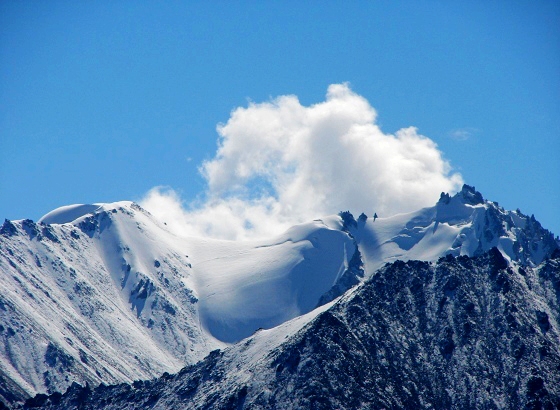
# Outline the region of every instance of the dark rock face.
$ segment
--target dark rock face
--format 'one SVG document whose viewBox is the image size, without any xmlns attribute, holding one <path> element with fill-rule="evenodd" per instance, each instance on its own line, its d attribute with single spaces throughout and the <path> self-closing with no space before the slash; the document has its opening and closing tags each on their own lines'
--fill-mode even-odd
<svg viewBox="0 0 560 410">
<path fill-rule="evenodd" d="M 342 221 L 342 230 L 348 233 L 350 229 L 354 228 L 354 230 L 358 226 L 356 221 L 354 217 L 350 211 L 344 211 L 339 213 L 339 215 Z"/>
<path fill-rule="evenodd" d="M 533 215 L 530 217 L 520 214 L 526 221 L 525 228 L 519 233 L 517 242 L 514 245 L 515 258 L 521 263 L 528 264 L 536 259 L 532 256 L 540 251 L 541 252 L 551 258 L 555 251 L 560 248 L 559 242 L 555 239 L 553 233 L 543 228 L 541 224 L 535 219 Z M 538 248 L 542 246 L 542 250 Z"/>
<path fill-rule="evenodd" d="M 250 365 L 239 368 L 235 363 L 236 352 L 241 351 L 241 342 L 228 352 L 213 352 L 205 359 L 173 376 L 165 375 L 157 380 L 93 389 L 73 386 L 63 395 L 35 398 L 33 404 L 49 408 L 119 409 L 146 408 L 239 409 L 355 409 L 359 408 L 470 409 L 560 409 L 560 336 L 558 325 L 560 318 L 560 260 L 552 259 L 535 268 L 510 267 L 497 249 L 475 258 L 446 256 L 435 264 L 415 261 L 393 263 L 385 266 L 363 285 L 341 299 L 330 309 L 320 314 L 297 333 Z"/>
<path fill-rule="evenodd" d="M 464 184 L 460 193 L 459 193 L 462 197 L 466 204 L 467 203 L 473 205 L 480 204 L 484 202 L 483 196 L 480 192 L 476 191 L 475 187 Z"/>
<path fill-rule="evenodd" d="M 13 223 L 10 220 L 6 219 L 5 220 L 3 224 L 0 228 L 0 234 L 6 236 L 10 236 L 17 235 L 17 229 Z"/>
<path fill-rule="evenodd" d="M 355 250 L 353 256 L 349 262 L 348 267 L 332 287 L 324 294 L 320 298 L 317 306 L 321 306 L 332 301 L 354 286 L 356 286 L 364 276 L 363 262 L 362 257 L 357 244 L 355 244 Z"/>
</svg>

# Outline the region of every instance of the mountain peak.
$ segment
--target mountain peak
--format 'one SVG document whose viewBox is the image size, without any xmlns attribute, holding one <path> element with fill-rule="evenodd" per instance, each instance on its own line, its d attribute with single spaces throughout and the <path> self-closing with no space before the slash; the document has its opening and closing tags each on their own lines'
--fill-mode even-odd
<svg viewBox="0 0 560 410">
<path fill-rule="evenodd" d="M 482 204 L 484 203 L 484 199 L 481 193 L 477 191 L 474 186 L 470 186 L 466 184 L 464 184 L 461 191 L 456 195 L 463 199 L 464 203 L 473 205 Z"/>
<path fill-rule="evenodd" d="M 439 199 L 438 204 L 449 204 L 451 200 L 457 198 L 461 202 L 465 204 L 473 205 L 484 204 L 484 199 L 481 193 L 476 191 L 475 187 L 464 184 L 460 192 L 451 197 L 448 193 L 442 192 Z"/>
</svg>

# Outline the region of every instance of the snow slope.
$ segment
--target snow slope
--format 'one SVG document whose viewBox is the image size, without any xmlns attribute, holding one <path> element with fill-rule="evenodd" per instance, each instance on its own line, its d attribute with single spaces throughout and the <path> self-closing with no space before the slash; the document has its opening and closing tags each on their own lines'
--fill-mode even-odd
<svg viewBox="0 0 560 410">
<path fill-rule="evenodd" d="M 198 323 L 196 298 L 189 286 L 190 275 L 187 258 L 152 235 L 146 229 L 149 218 L 128 202 L 98 207 L 95 215 L 85 213 L 69 224 L 40 225 L 27 220 L 5 223 L 0 238 L 2 280 L 0 284 L 0 312 L 2 327 L 0 373 L 3 379 L 13 379 L 27 395 L 42 391 L 57 391 L 75 380 L 84 383 L 128 381 L 152 376 L 197 360 L 221 344 L 207 334 Z M 61 211 L 56 214 L 57 220 L 66 220 L 68 215 Z M 67 210 L 76 217 L 75 208 Z"/>
<path fill-rule="evenodd" d="M 317 304 L 322 294 L 329 290 L 347 268 L 349 260 L 355 250 L 354 242 L 346 233 L 328 228 L 319 221 L 294 227 L 279 237 L 265 243 L 244 243 L 209 241 L 199 242 L 193 246 L 193 266 L 196 276 L 196 287 L 200 300 L 199 309 L 201 321 L 212 335 L 225 342 L 234 342 L 248 336 L 260 328 L 271 328 L 313 309 Z"/>
<path fill-rule="evenodd" d="M 127 201 L 111 204 L 63 207 L 48 214 L 41 219 L 52 224 L 34 223 L 29 220 L 5 222 L 0 231 L 0 359 L 0 394 L 6 396 L 13 391 L 16 399 L 37 393 L 63 390 L 73 381 L 95 385 L 150 378 L 163 373 L 177 371 L 184 365 L 198 361 L 210 351 L 248 336 L 260 328 L 271 328 L 314 308 L 322 294 L 328 290 L 345 270 L 356 247 L 348 234 L 316 222 L 295 227 L 279 237 L 264 243 L 241 243 L 175 236 L 138 205 Z"/>
<path fill-rule="evenodd" d="M 447 254 L 474 256 L 497 246 L 508 260 L 531 266 L 538 264 L 558 247 L 557 241 L 530 216 L 504 210 L 496 204 L 486 201 L 471 187 L 466 186 L 452 198 L 444 194 L 434 207 L 387 218 L 368 218 L 363 215 L 356 221 L 349 213 L 331 216 L 293 227 L 281 235 L 266 241 L 238 242 L 178 237 L 139 206 L 131 202 L 66 206 L 48 213 L 37 223 L 27 220 L 5 222 L 0 230 L 0 397 L 9 402 L 42 392 L 64 391 L 73 381 L 95 385 L 146 379 L 197 362 L 211 351 L 250 336 L 259 328 L 270 329 L 307 313 L 286 331 L 293 332 L 318 312 L 313 308 L 332 300 L 356 284 L 371 276 L 388 261 L 417 259 L 431 261 Z"/>
</svg>

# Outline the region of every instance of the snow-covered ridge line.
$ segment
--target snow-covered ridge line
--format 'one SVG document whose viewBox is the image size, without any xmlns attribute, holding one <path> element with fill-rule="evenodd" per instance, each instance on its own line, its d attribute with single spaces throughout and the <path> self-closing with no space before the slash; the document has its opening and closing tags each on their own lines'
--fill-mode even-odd
<svg viewBox="0 0 560 410">
<path fill-rule="evenodd" d="M 79 218 L 87 214 L 92 214 L 100 210 L 105 205 L 100 203 L 98 204 L 77 204 L 60 207 L 48 213 L 39 219 L 38 223 L 51 224 L 59 224 L 70 223 Z"/>
<path fill-rule="evenodd" d="M 331 216 L 295 226 L 275 238 L 244 242 L 179 237 L 135 203 L 126 201 L 109 204 L 72 205 L 49 212 L 37 224 L 30 220 L 6 221 L 0 228 L 0 398 L 8 396 L 8 384 L 20 399 L 39 392 L 63 391 L 73 381 L 95 385 L 157 376 L 165 371 L 174 372 L 186 364 L 195 363 L 211 351 L 250 336 L 258 329 L 270 329 L 310 312 L 371 276 L 386 263 L 401 260 L 434 261 L 445 255 L 476 256 L 496 246 L 508 261 L 535 267 L 558 249 L 558 241 L 533 218 L 516 211 L 506 211 L 485 199 L 472 187 L 464 186 L 462 191 L 452 197 L 444 194 L 435 206 L 407 214 L 374 218 L 363 215 L 356 220 L 349 214 Z"/>
<path fill-rule="evenodd" d="M 476 256 L 496 246 L 509 261 L 518 261 L 526 265 L 535 266 L 551 255 L 554 250 L 560 247 L 560 240 L 547 230 L 532 216 L 523 215 L 520 211 L 507 211 L 500 207 L 497 203 L 485 200 L 474 187 L 464 185 L 461 191 L 452 197 L 444 193 L 434 207 L 425 208 L 412 213 L 395 215 L 387 218 L 363 218 L 347 222 L 349 232 L 354 236 L 365 258 L 366 276 L 370 275 L 386 262 L 411 259 L 433 261 L 446 254 Z"/>
</svg>

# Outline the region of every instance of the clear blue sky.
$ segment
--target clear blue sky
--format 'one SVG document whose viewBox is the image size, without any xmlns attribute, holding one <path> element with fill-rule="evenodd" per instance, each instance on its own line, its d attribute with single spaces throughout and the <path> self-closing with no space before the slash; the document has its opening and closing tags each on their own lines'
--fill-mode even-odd
<svg viewBox="0 0 560 410">
<path fill-rule="evenodd" d="M 520 208 L 524 213 L 533 214 L 547 228 L 560 235 L 560 1 L 406 1 L 310 2 L 288 1 L 265 2 L 35 1 L 5 1 L 0 3 L 0 219 L 38 218 L 58 205 L 140 199 L 153 186 L 166 185 L 178 190 L 186 201 L 193 199 L 205 189 L 205 182 L 197 170 L 203 160 L 216 155 L 216 124 L 226 122 L 233 108 L 285 94 L 296 94 L 304 105 L 323 101 L 328 84 L 346 82 L 376 108 L 381 129 L 388 134 L 408 125 L 418 127 L 420 133 L 434 140 L 464 180 L 507 209 Z"/>
</svg>

